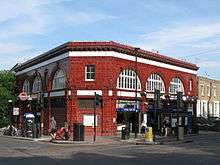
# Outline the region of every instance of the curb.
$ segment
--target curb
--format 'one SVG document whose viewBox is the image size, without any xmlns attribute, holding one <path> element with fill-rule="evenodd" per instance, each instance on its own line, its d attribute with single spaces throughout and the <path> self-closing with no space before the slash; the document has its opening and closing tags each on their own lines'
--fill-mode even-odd
<svg viewBox="0 0 220 165">
<path fill-rule="evenodd" d="M 192 140 L 180 140 L 178 141 L 174 140 L 176 141 L 163 142 L 161 143 L 169 145 L 170 144 L 179 144 L 190 143 L 194 141 Z"/>
<path fill-rule="evenodd" d="M 86 145 L 90 144 L 89 145 L 95 144 L 95 142 L 81 141 L 65 141 L 53 140 L 55 141 L 51 141 L 51 143 L 58 144 L 75 144 Z"/>
<path fill-rule="evenodd" d="M 140 139 L 135 139 L 137 140 L 132 139 L 128 140 L 120 140 L 108 142 L 103 142 L 95 141 L 97 142 L 89 141 L 69 141 L 57 140 L 51 141 L 50 142 L 51 138 L 34 138 L 20 137 L 14 136 L 0 135 L 0 137 L 11 139 L 25 140 L 29 141 L 38 142 L 49 142 L 55 144 L 67 144 L 84 145 L 96 145 L 113 144 L 120 144 L 118 143 L 125 144 L 142 145 L 156 145 L 177 144 L 190 143 L 194 141 L 191 139 L 186 140 L 188 139 L 178 141 L 174 140 L 166 141 L 160 141 L 160 140 L 156 142 L 148 142 L 140 141 Z"/>
<path fill-rule="evenodd" d="M 58 144 L 65 144 L 63 145 L 68 144 L 83 145 L 103 145 L 107 144 L 105 145 L 110 144 L 118 144 L 123 142 L 120 141 L 112 141 L 110 142 L 106 141 L 108 142 L 100 141 L 94 141 L 96 142 L 90 141 L 68 141 L 58 140 L 54 140 L 52 141 L 51 142 L 51 143 Z"/>
<path fill-rule="evenodd" d="M 0 137 L 7 138 L 15 139 L 22 140 L 33 141 L 37 142 L 38 141 L 43 142 L 41 141 L 47 142 L 51 139 L 49 138 L 43 138 L 45 139 L 41 138 L 32 138 L 22 137 L 14 136 L 0 135 Z"/>
<path fill-rule="evenodd" d="M 137 142 L 134 144 L 139 145 L 164 145 L 175 144 L 179 144 L 190 143 L 194 141 L 192 140 L 184 140 L 186 141 L 182 140 L 184 141 L 177 141 L 163 142 L 160 141 L 156 142 Z"/>
<path fill-rule="evenodd" d="M 138 142 L 134 144 L 138 145 L 163 145 L 165 143 L 161 142 Z"/>
</svg>

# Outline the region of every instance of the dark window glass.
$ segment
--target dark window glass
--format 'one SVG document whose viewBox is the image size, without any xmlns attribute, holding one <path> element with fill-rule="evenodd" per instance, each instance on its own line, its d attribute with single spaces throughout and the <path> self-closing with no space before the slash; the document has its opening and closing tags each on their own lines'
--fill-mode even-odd
<svg viewBox="0 0 220 165">
<path fill-rule="evenodd" d="M 65 108 L 66 106 L 66 102 L 64 97 L 53 97 L 55 98 L 51 98 L 51 108 Z"/>
<path fill-rule="evenodd" d="M 78 99 L 78 107 L 81 109 L 93 109 L 94 107 L 94 99 L 92 98 L 90 99 Z M 101 103 L 100 105 L 96 105 L 96 108 L 101 108 Z"/>
<path fill-rule="evenodd" d="M 46 98 L 44 98 L 43 105 L 44 103 L 44 108 L 48 108 L 48 99 Z"/>
</svg>

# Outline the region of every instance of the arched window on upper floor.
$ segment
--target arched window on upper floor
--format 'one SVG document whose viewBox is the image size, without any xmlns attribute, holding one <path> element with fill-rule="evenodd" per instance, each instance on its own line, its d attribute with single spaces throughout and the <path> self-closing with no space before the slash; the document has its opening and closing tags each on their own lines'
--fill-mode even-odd
<svg viewBox="0 0 220 165">
<path fill-rule="evenodd" d="M 154 89 L 160 90 L 161 93 L 165 93 L 165 86 L 163 81 L 159 74 L 154 73 L 149 76 L 146 84 L 147 92 L 153 92 L 156 90 Z"/>
<path fill-rule="evenodd" d="M 174 94 L 176 94 L 178 92 L 183 92 L 184 95 L 184 87 L 182 81 L 177 77 L 174 78 L 173 77 L 170 83 L 169 89 L 169 93 Z"/>
<path fill-rule="evenodd" d="M 41 91 L 42 89 L 42 84 L 40 76 L 36 76 L 33 83 L 33 87 L 32 91 L 33 93 L 37 93 Z"/>
<path fill-rule="evenodd" d="M 136 76 L 136 72 L 130 69 L 126 69 L 122 71 L 119 76 L 117 80 L 117 88 L 120 89 L 135 90 L 136 90 L 136 87 L 139 92 L 141 89 L 141 85 L 140 80 L 137 75 L 137 78 Z M 136 78 L 137 80 L 137 88 L 136 85 Z"/>
<path fill-rule="evenodd" d="M 53 90 L 60 89 L 61 89 L 65 88 L 65 76 L 63 70 L 59 70 L 57 71 L 56 71 L 55 75 L 54 75 L 52 88 Z"/>
<path fill-rule="evenodd" d="M 23 92 L 24 92 L 28 94 L 30 93 L 30 84 L 28 80 L 26 79 L 23 84 L 23 90 L 22 88 Z"/>
</svg>

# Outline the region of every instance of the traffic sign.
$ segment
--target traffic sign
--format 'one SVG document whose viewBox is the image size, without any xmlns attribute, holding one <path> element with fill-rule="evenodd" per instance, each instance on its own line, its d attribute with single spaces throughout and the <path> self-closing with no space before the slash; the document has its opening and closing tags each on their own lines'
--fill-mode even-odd
<svg viewBox="0 0 220 165">
<path fill-rule="evenodd" d="M 18 95 L 20 96 L 18 96 L 21 101 L 26 101 L 28 98 L 28 96 L 26 92 L 23 92 Z"/>
<path fill-rule="evenodd" d="M 19 114 L 19 108 L 15 107 L 13 109 L 13 114 L 14 116 L 18 116 Z"/>
</svg>

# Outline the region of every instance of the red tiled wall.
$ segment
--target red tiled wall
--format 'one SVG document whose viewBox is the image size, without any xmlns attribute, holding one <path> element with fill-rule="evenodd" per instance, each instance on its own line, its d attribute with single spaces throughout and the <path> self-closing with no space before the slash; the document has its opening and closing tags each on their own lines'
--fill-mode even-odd
<svg viewBox="0 0 220 165">
<path fill-rule="evenodd" d="M 52 78 L 55 71 L 59 68 L 63 68 L 67 76 L 67 84 L 68 90 L 71 90 L 71 96 L 66 96 L 67 102 L 67 110 L 62 112 L 65 114 L 59 116 L 65 116 L 60 120 L 67 121 L 71 126 L 71 130 L 73 123 L 83 122 L 83 114 L 92 114 L 94 110 L 80 110 L 77 105 L 77 90 L 102 90 L 103 94 L 102 98 L 103 100 L 103 108 L 97 110 L 98 120 L 97 135 L 113 135 L 116 131 L 116 125 L 113 121 L 113 118 L 116 118 L 116 102 L 117 98 L 116 93 L 116 88 L 117 78 L 122 70 L 129 68 L 135 70 L 135 62 L 133 62 L 121 59 L 117 59 L 112 57 L 72 57 L 67 59 L 59 61 L 59 63 L 54 63 L 29 72 L 26 74 L 17 77 L 17 83 L 19 87 L 19 92 L 21 91 L 23 82 L 27 77 L 32 83 L 35 76 L 36 71 L 41 75 L 43 82 L 48 82 L 44 86 L 45 91 L 51 91 L 51 86 Z M 196 75 L 153 66 L 139 63 L 137 69 L 138 75 L 140 79 L 142 87 L 142 90 L 144 90 L 147 79 L 151 73 L 158 73 L 163 78 L 167 93 L 168 91 L 169 84 L 172 78 L 177 76 L 182 80 L 185 90 L 185 94 L 189 96 L 197 96 L 197 84 Z M 85 82 L 85 66 L 91 64 L 96 65 L 96 80 L 93 82 Z M 44 111 L 44 117 L 45 134 L 49 124 L 49 119 L 51 116 L 51 110 L 50 108 Z M 86 135 L 93 135 L 93 127 L 85 127 Z M 189 91 L 189 81 L 191 78 L 193 81 L 193 91 Z M 113 90 L 113 96 L 108 96 L 108 91 Z M 47 78 L 44 76 L 47 69 L 48 74 Z M 86 98 L 88 96 L 80 96 Z"/>
<path fill-rule="evenodd" d="M 75 93 L 77 89 L 90 90 L 88 89 L 97 90 L 103 90 L 103 110 L 98 111 L 99 119 L 99 123 L 103 120 L 102 124 L 98 124 L 97 133 L 104 135 L 113 135 L 116 131 L 116 125 L 113 121 L 113 118 L 116 118 L 116 90 L 117 78 L 121 71 L 128 68 L 135 70 L 135 62 L 119 59 L 108 57 L 72 57 L 70 60 L 70 83 L 72 88 Z M 162 68 L 144 64 L 138 64 L 138 75 L 140 79 L 142 87 L 142 90 L 144 90 L 147 79 L 151 73 L 156 73 L 160 74 L 164 81 L 166 89 L 166 92 L 168 92 L 169 84 L 172 78 L 177 76 L 182 80 L 185 90 L 185 94 L 189 96 L 197 95 L 197 87 L 196 76 L 191 74 L 186 73 Z M 79 110 L 76 105 L 69 109 L 69 113 L 73 113 L 71 121 L 82 122 L 82 118 L 83 114 L 91 114 L 94 112 L 91 110 Z M 93 82 L 85 82 L 85 66 L 90 64 L 95 65 L 96 67 L 96 80 Z M 191 78 L 193 81 L 193 91 L 189 91 L 189 81 Z M 86 128 L 86 134 L 92 135 L 93 131 L 91 127 Z M 108 90 L 113 90 L 113 96 L 108 96 Z M 74 102 L 78 99 L 75 95 Z M 88 96 L 84 96 L 85 98 Z"/>
</svg>

